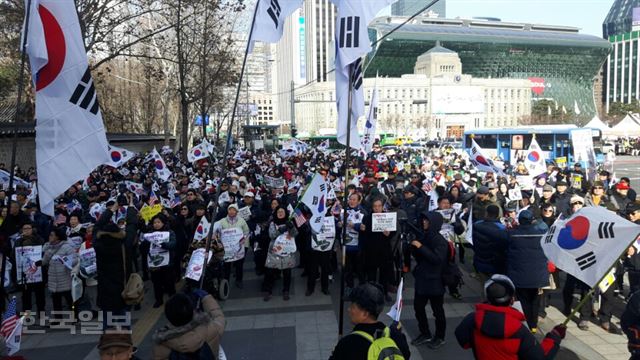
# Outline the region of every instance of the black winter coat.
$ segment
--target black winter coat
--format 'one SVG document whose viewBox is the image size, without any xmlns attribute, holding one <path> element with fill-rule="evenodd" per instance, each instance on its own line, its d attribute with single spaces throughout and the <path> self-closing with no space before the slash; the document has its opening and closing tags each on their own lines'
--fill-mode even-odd
<svg viewBox="0 0 640 360">
<path fill-rule="evenodd" d="M 429 296 L 442 296 L 445 292 L 445 287 L 442 278 L 442 274 L 447 261 L 449 245 L 447 241 L 439 232 L 443 223 L 443 218 L 439 213 L 433 212 L 429 212 L 426 217 L 430 223 L 428 230 L 422 237 L 417 240 L 423 245 L 419 249 L 411 245 L 411 252 L 416 260 L 417 264 L 413 271 L 415 279 L 415 290 L 417 294 Z"/>
<path fill-rule="evenodd" d="M 506 257 L 508 241 L 508 236 L 506 228 L 499 220 L 481 220 L 473 224 L 473 241 L 474 255 L 473 260 L 476 271 L 489 274 L 504 274 L 506 267 Z"/>
<path fill-rule="evenodd" d="M 507 256 L 507 275 L 513 282 L 517 288 L 541 288 L 549 285 L 549 273 L 547 269 L 547 259 L 541 247 L 541 239 L 548 230 L 547 225 L 543 222 L 539 222 L 532 224 L 522 224 L 516 229 L 509 233 L 509 240 Z"/>
<path fill-rule="evenodd" d="M 123 250 L 126 233 L 115 224 L 110 221 L 113 214 L 110 209 L 106 209 L 99 219 L 94 228 L 93 245 L 96 253 L 97 275 L 98 285 L 97 304 L 103 311 L 115 311 L 124 309 L 126 305 L 123 300 L 121 294 L 124 288 L 129 269 L 125 270 L 123 258 Z"/>
</svg>

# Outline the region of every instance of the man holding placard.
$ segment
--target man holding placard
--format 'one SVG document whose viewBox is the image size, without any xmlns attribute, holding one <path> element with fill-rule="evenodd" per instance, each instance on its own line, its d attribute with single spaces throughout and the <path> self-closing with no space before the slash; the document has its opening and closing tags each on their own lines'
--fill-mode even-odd
<svg viewBox="0 0 640 360">
<path fill-rule="evenodd" d="M 385 301 L 392 301 L 391 296 L 387 293 L 391 284 L 392 262 L 392 253 L 391 240 L 395 235 L 397 220 L 396 221 L 397 213 L 384 213 L 384 200 L 380 199 L 375 199 L 372 203 L 372 213 L 365 215 L 360 226 L 360 232 L 362 257 L 364 260 L 364 271 L 367 281 L 379 282 L 385 289 Z"/>
<path fill-rule="evenodd" d="M 235 283 L 238 288 L 243 288 L 243 268 L 246 248 L 249 244 L 248 240 L 250 231 L 246 221 L 239 216 L 238 206 L 235 204 L 230 204 L 227 210 L 227 216 L 214 224 L 214 235 L 215 239 L 223 244 L 225 252 L 224 259 L 224 275 L 225 279 L 229 280 L 231 271 L 232 264 L 234 264 L 236 281 Z"/>
</svg>

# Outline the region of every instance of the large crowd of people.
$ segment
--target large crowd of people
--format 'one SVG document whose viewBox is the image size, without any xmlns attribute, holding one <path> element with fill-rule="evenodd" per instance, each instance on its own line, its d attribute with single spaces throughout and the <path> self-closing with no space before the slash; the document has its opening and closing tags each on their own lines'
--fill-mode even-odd
<svg viewBox="0 0 640 360">
<path fill-rule="evenodd" d="M 3 255 L 3 303 L 8 292 L 20 295 L 21 311 L 45 312 L 48 297 L 53 310 L 90 311 L 121 316 L 140 308 L 135 286 L 150 279 L 156 308 L 164 306 L 170 326 L 154 334 L 154 359 L 169 359 L 171 352 L 218 352 L 218 343 L 224 329 L 224 318 L 216 300 L 225 299 L 229 287 L 243 288 L 244 261 L 249 253 L 262 282 L 263 301 L 271 301 L 277 281 L 282 281 L 282 300 L 291 299 L 292 268 L 302 267 L 307 278 L 305 291 L 294 296 L 330 296 L 330 281 L 338 273 L 342 243 L 345 247 L 344 276 L 350 316 L 356 326 L 354 335 L 345 336 L 335 348 L 333 359 L 361 358 L 370 336 L 386 327 L 376 320 L 385 304 L 391 304 L 402 275 L 413 273 L 415 293 L 413 305 L 420 333 L 410 343 L 436 350 L 445 344 L 446 325 L 458 326 L 455 337 L 463 348 L 473 348 L 477 359 L 493 359 L 496 353 L 535 359 L 538 353 L 552 359 L 565 330 L 561 325 L 550 332 L 540 346 L 535 344 L 539 316 L 545 317 L 549 291 L 562 291 L 563 313 L 570 315 L 575 293 L 584 295 L 590 287 L 568 274 L 564 274 L 546 259 L 539 241 L 558 217 L 568 217 L 585 206 L 600 206 L 640 224 L 640 209 L 630 179 L 602 170 L 591 180 L 578 162 L 568 168 L 550 162 L 546 172 L 532 179 L 521 163 L 504 165 L 507 176 L 478 172 L 462 153 L 398 148 L 390 151 L 377 146 L 367 157 L 355 156 L 346 164 L 344 152 L 304 145 L 294 152 L 234 149 L 226 160 L 213 156 L 192 162 L 182 162 L 180 153 L 164 148 L 161 157 L 172 175 L 163 181 L 154 162 L 142 153 L 118 167 L 102 166 L 63 193 L 56 202 L 54 219 L 40 213 L 35 188 L 24 185 L 38 180 L 34 169 L 16 172 L 23 180 L 12 194 L 0 189 L 0 250 Z M 615 284 L 600 292 L 599 326 L 613 333 L 622 332 L 611 320 L 613 298 L 627 298 L 640 287 L 640 256 L 633 246 L 617 265 Z M 461 324 L 448 324 L 444 308 L 447 292 L 455 300 L 460 298 L 461 277 L 455 263 L 466 263 L 474 268 L 472 275 L 487 285 L 475 313 L 484 313 L 484 322 L 477 316 L 466 317 Z M 309 222 L 312 210 L 299 200 L 314 176 L 321 176 L 328 190 L 324 208 L 324 224 L 315 232 Z M 197 251 L 206 248 L 209 225 L 211 229 L 211 261 L 193 278 L 190 261 Z M 373 231 L 373 216 L 380 213 L 397 213 L 397 230 Z M 411 356 L 398 323 L 389 334 L 405 358 Z M 131 339 L 122 333 L 104 339 L 105 354 L 118 343 L 126 350 Z M 589 302 L 580 309 L 579 329 L 588 329 L 594 303 Z M 631 337 L 640 334 L 638 321 L 622 328 Z M 429 303 L 436 321 L 432 332 L 426 310 Z M 631 289 L 625 290 L 622 278 L 627 271 Z M 500 325 L 487 314 L 504 314 Z M 517 298 L 521 312 L 509 307 Z M 517 347 L 504 345 L 511 340 L 519 342 Z M 102 317 L 105 329 L 113 325 Z M 205 277 L 204 286 L 198 284 L 202 273 Z M 509 333 L 498 332 L 498 328 L 510 328 Z M 176 285 L 186 278 L 183 289 Z M 524 322 L 523 328 L 511 324 Z"/>
</svg>

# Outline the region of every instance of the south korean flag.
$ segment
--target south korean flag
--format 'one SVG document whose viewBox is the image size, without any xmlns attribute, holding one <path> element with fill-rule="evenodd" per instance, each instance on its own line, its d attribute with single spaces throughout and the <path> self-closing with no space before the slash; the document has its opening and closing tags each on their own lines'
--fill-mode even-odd
<svg viewBox="0 0 640 360">
<path fill-rule="evenodd" d="M 357 120 L 364 115 L 363 72 L 363 66 L 362 57 L 372 50 L 368 34 L 368 25 L 378 12 L 396 0 L 331 0 L 338 9 L 335 34 L 336 54 L 335 60 L 336 78 L 336 94 L 338 117 L 337 139 L 339 143 L 347 145 L 347 127 L 350 127 L 350 133 L 349 146 L 355 149 L 360 149 L 361 145 L 357 127 Z M 351 110 L 349 106 L 349 89 L 351 89 Z M 348 123 L 349 109 L 351 113 L 351 123 Z"/>
<path fill-rule="evenodd" d="M 612 265 L 619 259 L 621 255 L 640 235 L 640 226 L 629 221 L 602 207 L 588 207 L 581 209 L 568 219 L 556 221 L 541 240 L 541 245 L 546 257 L 558 267 L 592 287 L 598 284 L 608 272 Z"/>
<path fill-rule="evenodd" d="M 284 27 L 286 18 L 297 9 L 301 7 L 303 0 L 258 0 L 249 48 L 249 53 L 252 52 L 255 40 L 268 43 L 275 43 L 279 41 L 283 34 Z"/>
<path fill-rule="evenodd" d="M 171 171 L 168 169 L 166 164 L 161 156 L 154 147 L 154 150 L 148 155 L 146 159 L 153 162 L 153 167 L 155 168 L 157 176 L 163 181 L 167 181 L 171 175 Z"/>
</svg>

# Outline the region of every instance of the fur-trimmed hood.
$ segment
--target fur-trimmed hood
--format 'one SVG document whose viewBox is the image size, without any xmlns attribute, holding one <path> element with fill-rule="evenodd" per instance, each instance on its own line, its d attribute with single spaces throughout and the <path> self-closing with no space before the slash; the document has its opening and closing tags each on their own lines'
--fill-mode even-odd
<svg viewBox="0 0 640 360">
<path fill-rule="evenodd" d="M 176 327 L 168 325 L 156 331 L 152 338 L 154 342 L 158 344 L 163 343 L 167 346 L 179 352 L 194 352 L 201 348 L 203 344 L 209 340 L 205 338 L 206 333 L 205 329 L 209 323 L 214 319 L 209 313 L 197 312 L 192 320 L 187 324 L 182 326 Z"/>
<path fill-rule="evenodd" d="M 124 230 L 116 231 L 118 232 L 111 231 L 107 231 L 99 230 L 96 235 L 98 239 L 108 236 L 112 238 L 123 240 L 126 236 L 126 234 Z"/>
</svg>

